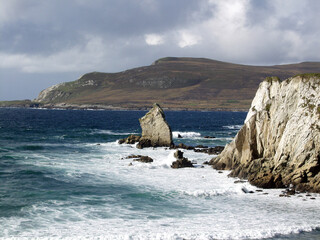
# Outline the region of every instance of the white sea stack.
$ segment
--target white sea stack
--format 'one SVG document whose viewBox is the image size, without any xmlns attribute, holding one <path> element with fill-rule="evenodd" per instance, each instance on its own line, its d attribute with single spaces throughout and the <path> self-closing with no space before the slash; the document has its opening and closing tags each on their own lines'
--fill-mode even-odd
<svg viewBox="0 0 320 240">
<path fill-rule="evenodd" d="M 217 169 L 225 169 L 232 170 L 230 176 L 246 178 L 254 185 L 268 188 L 289 186 L 291 183 L 299 190 L 315 192 L 320 192 L 320 88 L 320 74 L 303 74 L 286 80 L 281 83 L 277 77 L 268 78 L 260 84 L 247 116 L 244 124 L 232 142 L 228 144 L 222 153 L 217 158 L 210 160 L 213 167 Z"/>
<path fill-rule="evenodd" d="M 169 147 L 173 145 L 172 138 L 172 132 L 170 127 L 166 121 L 164 113 L 162 109 L 159 105 L 155 103 L 150 111 L 143 117 L 139 119 L 140 125 L 142 129 L 142 135 L 137 146 L 138 148 L 149 147 Z"/>
</svg>

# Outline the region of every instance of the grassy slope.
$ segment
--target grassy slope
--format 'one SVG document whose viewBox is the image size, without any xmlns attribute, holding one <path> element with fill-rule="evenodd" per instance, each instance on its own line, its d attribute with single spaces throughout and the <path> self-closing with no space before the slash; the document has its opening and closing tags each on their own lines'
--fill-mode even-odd
<svg viewBox="0 0 320 240">
<path fill-rule="evenodd" d="M 168 108 L 207 109 L 248 109 L 260 82 L 265 78 L 269 76 L 277 76 L 282 80 L 297 74 L 312 72 L 320 72 L 320 63 L 306 62 L 307 63 L 273 66 L 251 66 L 234 64 L 221 62 L 208 59 L 194 58 L 166 58 L 155 61 L 154 65 L 127 70 L 123 72 L 110 74 L 97 72 L 86 74 L 78 80 L 67 84 L 58 88 L 58 91 L 62 91 L 64 95 L 53 102 L 58 103 L 63 102 L 77 104 L 100 104 L 117 106 L 129 108 L 150 107 L 152 103 L 157 102 Z M 87 85 L 88 80 L 93 80 L 94 85 Z"/>
</svg>

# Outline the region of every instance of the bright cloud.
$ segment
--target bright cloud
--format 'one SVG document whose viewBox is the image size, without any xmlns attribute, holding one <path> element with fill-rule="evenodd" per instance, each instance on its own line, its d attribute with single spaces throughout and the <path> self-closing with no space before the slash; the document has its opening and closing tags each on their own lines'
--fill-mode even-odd
<svg viewBox="0 0 320 240">
<path fill-rule="evenodd" d="M 164 39 L 163 36 L 162 36 L 158 34 L 146 34 L 145 37 L 145 42 L 149 45 L 160 45 L 164 43 Z"/>
<path fill-rule="evenodd" d="M 201 39 L 201 37 L 196 35 L 192 34 L 189 32 L 182 31 L 179 35 L 180 35 L 180 39 L 178 43 L 178 46 L 181 48 L 189 47 L 195 45 L 199 43 Z"/>
</svg>

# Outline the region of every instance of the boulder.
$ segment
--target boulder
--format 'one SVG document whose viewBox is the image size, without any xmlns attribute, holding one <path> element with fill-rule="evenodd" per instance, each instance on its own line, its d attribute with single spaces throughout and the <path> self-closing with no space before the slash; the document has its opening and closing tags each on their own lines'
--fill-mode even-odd
<svg viewBox="0 0 320 240">
<path fill-rule="evenodd" d="M 177 144 L 179 145 L 173 145 L 172 148 L 177 149 L 181 148 L 180 149 L 192 150 L 195 148 L 192 146 L 188 146 L 182 143 Z"/>
<path fill-rule="evenodd" d="M 224 147 L 222 146 L 216 146 L 208 149 L 208 154 L 211 155 L 215 154 L 217 155 L 221 153 L 224 149 Z"/>
<path fill-rule="evenodd" d="M 207 146 L 202 145 L 198 145 L 194 147 L 197 148 L 203 148 L 207 149 L 209 147 Z"/>
<path fill-rule="evenodd" d="M 182 159 L 183 157 L 183 152 L 179 150 L 178 150 L 174 153 L 174 157 L 178 160 L 178 159 Z"/>
<path fill-rule="evenodd" d="M 316 192 L 320 192 L 320 78 L 320 74 L 303 74 L 286 80 L 281 82 L 278 78 L 272 77 L 267 79 L 261 83 L 246 118 L 244 125 L 239 131 L 233 141 L 225 147 L 221 154 L 217 158 L 210 160 L 213 167 L 217 169 L 225 169 L 232 170 L 229 176 L 244 178 L 248 179 L 249 182 L 260 187 L 272 188 L 288 186 L 292 184 L 296 190 Z"/>
<path fill-rule="evenodd" d="M 149 147 L 158 147 L 158 145 L 154 144 L 153 145 L 150 139 L 143 138 L 145 139 L 142 139 L 138 142 L 137 147 L 139 149 L 141 149 Z"/>
<path fill-rule="evenodd" d="M 135 144 L 137 141 L 138 143 L 141 137 L 137 135 L 131 135 L 126 138 L 118 140 L 118 143 L 121 144 Z"/>
<path fill-rule="evenodd" d="M 137 161 L 145 163 L 149 163 L 153 162 L 153 159 L 152 158 L 148 156 L 136 155 L 131 155 L 125 158 L 128 159 L 133 159 L 133 161 Z"/>
<path fill-rule="evenodd" d="M 199 152 L 206 153 L 210 155 L 216 155 L 220 154 L 223 151 L 224 147 L 222 146 L 215 146 L 217 147 L 213 147 L 207 148 L 209 147 L 205 148 L 202 148 L 194 149 L 195 152 Z"/>
<path fill-rule="evenodd" d="M 153 159 L 151 157 L 147 156 L 141 156 L 138 158 L 134 159 L 134 161 L 137 161 L 145 163 L 149 163 L 153 162 Z"/>
<path fill-rule="evenodd" d="M 137 146 L 138 148 L 151 147 L 169 147 L 173 145 L 172 138 L 172 132 L 170 127 L 166 121 L 164 113 L 162 109 L 159 105 L 155 103 L 150 111 L 143 117 L 139 119 L 140 125 L 142 129 L 142 135 Z"/>
<path fill-rule="evenodd" d="M 187 158 L 183 157 L 183 152 L 179 150 L 177 150 L 174 154 L 174 156 L 177 160 L 173 162 L 172 163 L 171 167 L 174 168 L 181 168 L 190 167 L 194 167 L 191 161 L 190 162 Z"/>
</svg>

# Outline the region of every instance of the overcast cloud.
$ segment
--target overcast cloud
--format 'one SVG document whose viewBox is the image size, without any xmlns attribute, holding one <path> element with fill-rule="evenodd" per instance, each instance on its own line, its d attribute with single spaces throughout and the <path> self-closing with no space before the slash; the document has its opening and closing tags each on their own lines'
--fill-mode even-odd
<svg viewBox="0 0 320 240">
<path fill-rule="evenodd" d="M 204 57 L 229 62 L 258 65 L 268 65 L 306 61 L 320 61 L 320 21 L 318 16 L 320 11 L 320 1 L 316 0 L 67 0 L 44 1 L 40 0 L 0 0 L 0 100 L 35 98 L 39 91 L 53 84 L 77 79 L 82 74 L 92 71 L 114 72 L 149 64 L 160 57 L 175 56 Z"/>
</svg>

